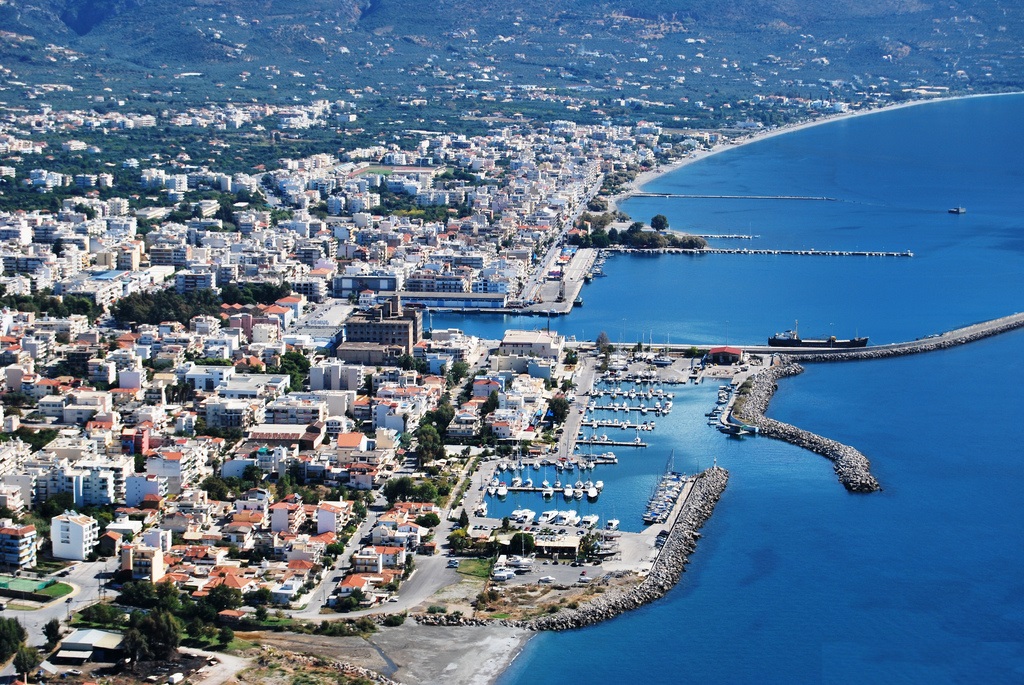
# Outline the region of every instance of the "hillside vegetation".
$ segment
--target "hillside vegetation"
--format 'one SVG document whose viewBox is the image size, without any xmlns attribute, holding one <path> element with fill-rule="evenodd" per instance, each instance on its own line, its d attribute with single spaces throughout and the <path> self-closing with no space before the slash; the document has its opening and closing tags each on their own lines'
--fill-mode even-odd
<svg viewBox="0 0 1024 685">
<path fill-rule="evenodd" d="M 588 0 L 435 0 L 426 3 L 409 0 L 205 0 L 7 0 L 0 5 L 0 79 L 11 98 L 21 96 L 25 84 L 69 84 L 79 93 L 111 92 L 122 98 L 147 98 L 155 101 L 337 98 L 357 89 L 364 96 L 421 93 L 427 98 L 443 89 L 490 90 L 527 85 L 651 100 L 678 107 L 698 99 L 713 104 L 759 93 L 816 98 L 838 91 L 900 93 L 922 85 L 961 93 L 1019 88 L 1024 79 L 1024 5 L 992 1 L 927 3 L 917 0 L 865 0 L 849 3 L 820 0 L 628 0 L 595 3 Z"/>
</svg>

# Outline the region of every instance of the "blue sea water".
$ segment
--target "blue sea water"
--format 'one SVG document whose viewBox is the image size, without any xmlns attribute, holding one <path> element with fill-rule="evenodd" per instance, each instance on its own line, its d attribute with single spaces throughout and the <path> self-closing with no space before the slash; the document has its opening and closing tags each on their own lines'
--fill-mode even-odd
<svg viewBox="0 0 1024 685">
<path fill-rule="evenodd" d="M 650 448 L 623 454 L 600 501 L 624 521 L 634 514 L 672 449 L 679 469 L 694 470 L 716 460 L 731 471 L 730 483 L 679 585 L 661 601 L 589 629 L 534 637 L 500 681 L 500 685 L 576 682 L 708 683 L 1024 683 L 1024 467 L 1017 433 L 1024 407 L 1024 330 L 943 352 L 884 361 L 809 366 L 803 376 L 783 381 L 769 414 L 857 447 L 870 457 L 883 492 L 852 496 L 839 485 L 828 461 L 786 444 L 763 439 L 730 440 L 704 426 L 703 410 L 713 402 L 713 388 L 679 388 L 674 413 L 660 422 Z M 836 201 L 633 199 L 623 209 L 639 219 L 663 212 L 675 227 L 702 233 L 749 233 L 761 236 L 740 246 L 782 248 L 913 250 L 912 259 L 780 256 L 612 257 L 605 268 L 609 275 L 584 289 L 585 307 L 551 323 L 557 330 L 591 340 L 603 329 L 613 341 L 757 343 L 799 318 L 803 334 L 867 335 L 876 343 L 917 337 L 1021 310 L 1024 290 L 1024 96 L 1004 96 L 937 103 L 829 123 L 721 153 L 660 179 L 646 190 L 691 194 L 828 196 Z M 543 325 L 538 319 L 435 317 L 434 327 L 453 325 L 496 338 L 506 327 Z M 969 209 L 962 217 L 946 214 L 956 204 Z"/>
</svg>

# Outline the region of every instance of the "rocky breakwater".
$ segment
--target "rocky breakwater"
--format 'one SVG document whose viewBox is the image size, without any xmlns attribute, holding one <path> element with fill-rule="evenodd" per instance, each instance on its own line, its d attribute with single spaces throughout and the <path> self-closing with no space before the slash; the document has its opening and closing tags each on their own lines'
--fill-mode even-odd
<svg viewBox="0 0 1024 685">
<path fill-rule="evenodd" d="M 798 364 L 789 362 L 774 366 L 752 376 L 747 381 L 752 385 L 744 394 L 739 406 L 734 407 L 734 415 L 742 421 L 757 426 L 761 435 L 785 441 L 820 455 L 832 461 L 837 478 L 849 491 L 862 493 L 873 492 L 880 489 L 878 482 L 871 472 L 870 463 L 865 455 L 853 447 L 769 418 L 764 415 L 771 398 L 776 390 L 779 379 L 800 374 L 804 369 Z"/>
<path fill-rule="evenodd" d="M 716 466 L 697 475 L 687 499 L 682 505 L 665 542 L 648 575 L 636 587 L 613 590 L 595 595 L 593 599 L 575 609 L 565 609 L 530 620 L 514 624 L 530 630 L 567 630 L 593 625 L 652 602 L 664 596 L 678 581 L 700 536 L 699 530 L 710 517 L 728 482 L 728 471 Z"/>
<path fill-rule="evenodd" d="M 880 345 L 833 352 L 792 352 L 786 354 L 786 360 L 796 362 L 826 362 L 872 360 L 943 350 L 1012 331 L 1024 327 L 1024 312 L 1010 315 L 975 324 L 943 333 L 912 341 Z"/>
</svg>

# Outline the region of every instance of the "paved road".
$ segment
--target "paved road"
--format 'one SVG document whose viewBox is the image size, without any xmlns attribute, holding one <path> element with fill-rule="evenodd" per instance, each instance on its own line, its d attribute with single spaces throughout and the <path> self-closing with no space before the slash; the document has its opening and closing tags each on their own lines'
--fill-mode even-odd
<svg viewBox="0 0 1024 685">
<path fill-rule="evenodd" d="M 55 617 L 65 622 L 70 613 L 77 611 L 95 602 L 109 591 L 103 586 L 109 579 L 110 574 L 116 567 L 116 560 L 111 559 L 92 562 L 81 562 L 75 565 L 67 577 L 59 577 L 55 579 L 73 586 L 73 593 L 34 610 L 20 610 L 9 607 L 4 613 L 5 617 L 18 619 L 26 629 L 29 636 L 29 644 L 39 646 L 43 645 L 45 641 L 42 631 L 44 625 Z"/>
</svg>

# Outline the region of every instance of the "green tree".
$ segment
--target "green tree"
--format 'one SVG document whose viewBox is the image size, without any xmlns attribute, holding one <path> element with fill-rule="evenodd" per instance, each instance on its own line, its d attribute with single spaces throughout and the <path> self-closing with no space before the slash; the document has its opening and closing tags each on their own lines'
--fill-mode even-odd
<svg viewBox="0 0 1024 685">
<path fill-rule="evenodd" d="M 430 512 L 432 513 L 423 514 L 417 517 L 415 520 L 416 525 L 427 528 L 434 528 L 440 524 L 440 518 L 436 513 Z"/>
<path fill-rule="evenodd" d="M 16 652 L 13 663 L 16 672 L 24 674 L 26 684 L 29 679 L 29 675 L 42 661 L 38 649 L 23 644 Z"/>
<path fill-rule="evenodd" d="M 173 583 L 163 582 L 156 585 L 156 608 L 164 610 L 176 614 L 182 610 L 181 596 L 177 587 Z"/>
<path fill-rule="evenodd" d="M 462 529 L 468 529 L 470 522 L 469 516 L 464 508 L 461 511 L 458 522 L 458 527 Z"/>
<path fill-rule="evenodd" d="M 230 587 L 225 585 L 218 585 L 209 591 L 207 595 L 202 600 L 209 605 L 217 612 L 227 609 L 236 609 L 242 605 L 243 600 L 241 591 L 239 589 Z"/>
<path fill-rule="evenodd" d="M 265 606 L 261 605 L 256 608 L 254 613 L 254 617 L 257 622 L 262 623 L 268 620 L 268 611 Z"/>
<path fill-rule="evenodd" d="M 221 478 L 215 475 L 211 475 L 202 481 L 200 487 L 208 493 L 209 499 L 221 501 L 228 499 L 229 493 L 229 489 L 227 483 Z"/>
<path fill-rule="evenodd" d="M 509 550 L 514 554 L 528 555 L 533 553 L 536 547 L 534 537 L 531 533 L 517 532 L 512 537 L 509 544 Z"/>
<path fill-rule="evenodd" d="M 43 632 L 49 646 L 55 646 L 60 639 L 61 633 L 61 621 L 57 618 L 53 618 L 44 625 Z"/>
<path fill-rule="evenodd" d="M 499 407 L 500 401 L 498 392 L 495 390 L 490 393 L 487 399 L 481 406 L 480 411 L 480 416 L 485 417 Z"/>
<path fill-rule="evenodd" d="M 658 214 L 651 218 L 651 228 L 659 232 L 666 231 L 669 227 L 668 218 L 661 214 Z"/>
<path fill-rule="evenodd" d="M 5 661 L 17 652 L 19 648 L 25 641 L 27 636 L 25 630 L 19 621 L 15 619 L 0 618 L 0 662 Z"/>
<path fill-rule="evenodd" d="M 118 597 L 117 602 L 122 605 L 147 609 L 156 606 L 157 602 L 157 595 L 155 586 L 151 583 L 146 581 L 131 581 L 123 584 L 120 595 Z"/>
<path fill-rule="evenodd" d="M 549 402 L 549 409 L 554 424 L 558 424 L 563 423 L 568 416 L 570 409 L 570 404 L 564 396 L 553 397 Z"/>
<path fill-rule="evenodd" d="M 466 529 L 461 528 L 452 531 L 447 537 L 448 543 L 453 551 L 460 552 L 469 548 L 472 544 Z"/>
<path fill-rule="evenodd" d="M 147 658 L 151 655 L 148 642 L 144 634 L 138 628 L 130 628 L 125 631 L 122 643 L 122 649 L 131 661 L 133 671 L 138 662 Z"/>
<path fill-rule="evenodd" d="M 234 631 L 230 627 L 224 626 L 218 631 L 218 641 L 222 647 L 225 647 L 233 641 L 235 636 Z"/>
<path fill-rule="evenodd" d="M 47 520 L 71 510 L 75 509 L 74 497 L 72 493 L 68 492 L 60 492 L 49 497 L 39 508 L 39 513 L 41 517 Z"/>
<path fill-rule="evenodd" d="M 451 368 L 448 373 L 448 378 L 450 386 L 456 386 L 468 373 L 470 368 L 468 363 L 461 361 L 457 361 L 453 363 Z"/>
<path fill-rule="evenodd" d="M 153 611 L 140 621 L 139 630 L 146 635 L 150 651 L 154 659 L 165 660 L 172 656 L 180 644 L 180 638 L 181 626 L 178 620 L 171 614 L 165 611 Z"/>
<path fill-rule="evenodd" d="M 387 481 L 382 489 L 382 493 L 388 501 L 389 506 L 400 500 L 406 500 L 414 487 L 414 481 L 409 476 L 403 476 L 396 478 L 392 478 Z"/>
<path fill-rule="evenodd" d="M 437 430 L 434 426 L 427 424 L 420 427 L 417 431 L 417 438 L 418 442 L 417 453 L 421 464 L 427 464 L 444 455 L 444 446 Z"/>
</svg>

